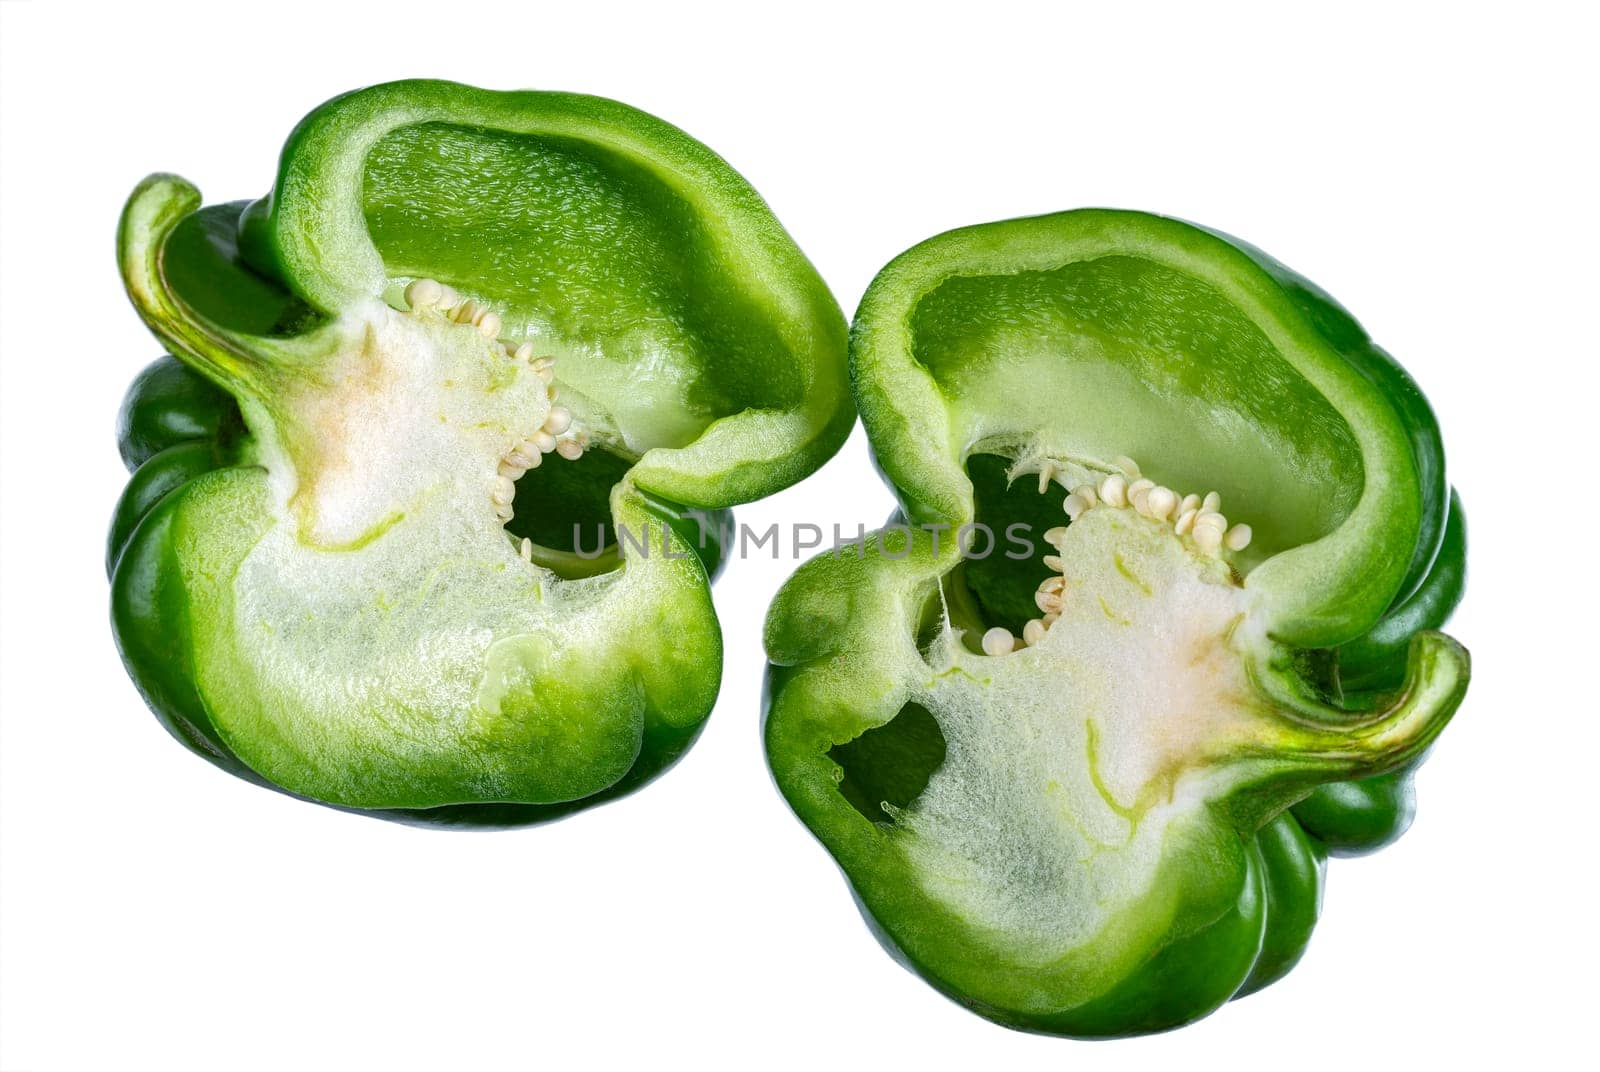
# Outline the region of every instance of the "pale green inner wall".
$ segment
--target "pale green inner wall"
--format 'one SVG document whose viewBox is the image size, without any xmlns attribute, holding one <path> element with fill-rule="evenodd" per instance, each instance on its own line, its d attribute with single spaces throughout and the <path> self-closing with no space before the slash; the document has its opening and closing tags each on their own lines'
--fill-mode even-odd
<svg viewBox="0 0 1600 1072">
<path fill-rule="evenodd" d="M 963 449 L 990 438 L 1043 432 L 1057 448 L 1107 460 L 1124 453 L 1140 462 L 1149 477 L 1184 492 L 1220 491 L 1229 519 L 1250 522 L 1257 530 L 1252 559 L 1309 541 L 1334 529 L 1353 507 L 1362 489 L 1359 449 L 1346 422 L 1235 305 L 1196 278 L 1145 260 L 1115 256 L 1006 276 L 952 276 L 922 298 L 911 315 L 915 358 L 930 371 L 949 400 Z"/>
<path fill-rule="evenodd" d="M 392 277 L 434 277 L 491 303 L 505 317 L 505 335 L 539 336 L 541 346 L 557 356 L 559 378 L 610 412 L 636 453 L 653 446 L 682 446 L 695 439 L 711 420 L 748 408 L 794 408 L 803 390 L 803 377 L 767 314 L 719 258 L 698 208 L 645 168 L 590 142 L 431 123 L 398 128 L 384 137 L 365 160 L 364 207 L 369 229 Z"/>
</svg>

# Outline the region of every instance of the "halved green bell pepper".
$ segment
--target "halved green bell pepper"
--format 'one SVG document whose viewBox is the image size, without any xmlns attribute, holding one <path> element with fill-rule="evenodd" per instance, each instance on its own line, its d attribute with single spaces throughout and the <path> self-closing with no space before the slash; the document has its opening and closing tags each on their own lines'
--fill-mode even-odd
<svg viewBox="0 0 1600 1072">
<path fill-rule="evenodd" d="M 823 283 L 754 191 L 717 156 L 670 125 L 613 101 L 556 93 L 490 91 L 418 80 L 362 89 L 318 107 L 292 133 L 268 198 L 206 207 L 184 180 L 157 174 L 136 189 L 120 223 L 119 258 L 129 296 L 170 353 L 137 378 L 118 422 L 122 452 L 134 475 L 115 512 L 108 547 L 114 631 L 130 674 L 168 730 L 200 754 L 241 777 L 324 804 L 421 824 L 515 825 L 546 820 L 628 792 L 662 772 L 692 744 L 711 708 L 721 679 L 721 636 L 708 593 L 727 509 L 798 481 L 838 449 L 854 419 L 846 382 L 844 318 Z"/>
<path fill-rule="evenodd" d="M 1464 546 L 1459 508 L 1452 509 L 1436 422 L 1416 386 L 1329 297 L 1246 244 L 1176 220 L 1132 212 L 1088 210 L 965 228 L 930 239 L 891 262 L 870 285 L 851 328 L 852 384 L 872 448 L 906 524 L 805 564 L 779 593 L 767 620 L 766 752 L 780 792 L 838 862 L 872 929 L 892 954 L 951 998 L 995 1021 L 1034 1031 L 1094 1038 L 1174 1028 L 1279 978 L 1299 959 L 1318 916 L 1326 854 L 1366 850 L 1403 830 L 1411 769 L 1459 706 L 1470 674 L 1465 649 L 1436 630 L 1460 595 Z"/>
</svg>

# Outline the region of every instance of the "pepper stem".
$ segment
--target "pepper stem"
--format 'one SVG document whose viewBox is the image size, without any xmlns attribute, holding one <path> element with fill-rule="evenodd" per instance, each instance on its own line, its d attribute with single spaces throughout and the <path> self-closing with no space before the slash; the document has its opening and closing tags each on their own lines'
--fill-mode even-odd
<svg viewBox="0 0 1600 1072">
<path fill-rule="evenodd" d="M 1356 714 L 1322 702 L 1290 687 L 1278 673 L 1253 674 L 1263 691 L 1280 704 L 1279 716 L 1260 742 L 1261 750 L 1256 754 L 1272 772 L 1272 778 L 1312 784 L 1381 774 L 1410 762 L 1427 749 L 1453 715 L 1464 696 L 1470 674 L 1469 654 L 1460 644 L 1442 632 L 1419 632 L 1410 644 L 1406 682 L 1387 708 Z"/>
<path fill-rule="evenodd" d="M 118 263 L 130 298 L 142 320 L 174 355 L 231 393 L 242 389 L 253 395 L 260 395 L 254 363 L 245 351 L 230 344 L 227 331 L 202 329 L 199 316 L 174 293 L 163 272 L 164 246 L 179 222 L 200 208 L 202 198 L 196 187 L 176 175 L 157 173 L 146 178 L 136 187 L 125 206 L 118 228 Z"/>
</svg>

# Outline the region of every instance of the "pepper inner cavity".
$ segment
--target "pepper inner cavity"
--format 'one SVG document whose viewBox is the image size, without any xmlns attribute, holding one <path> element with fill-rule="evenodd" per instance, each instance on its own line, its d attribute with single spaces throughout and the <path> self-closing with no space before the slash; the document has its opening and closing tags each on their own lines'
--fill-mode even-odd
<svg viewBox="0 0 1600 1072">
<path fill-rule="evenodd" d="M 611 510 L 611 490 L 626 477 L 635 461 L 603 447 L 592 447 L 575 460 L 533 468 L 516 480 L 515 515 L 504 528 L 539 563 L 565 577 L 588 576 L 621 566 L 616 523 Z M 658 533 L 647 532 L 630 536 L 659 541 Z"/>
<path fill-rule="evenodd" d="M 1020 564 L 1006 556 L 991 555 L 966 563 L 953 582 L 963 591 L 945 600 L 956 605 L 951 618 L 960 618 L 983 655 L 1002 656 L 1038 644 L 1060 616 L 1064 600 L 1072 598 L 1070 572 L 1064 557 L 1069 553 L 1068 529 L 1094 511 L 1112 509 L 1136 516 L 1166 532 L 1194 556 L 1226 562 L 1250 545 L 1253 533 L 1249 524 L 1230 524 L 1217 490 L 1182 492 L 1148 479 L 1133 459 L 1119 456 L 1108 463 L 1040 456 L 1010 462 L 997 455 L 978 454 L 968 460 L 979 519 L 997 539 L 1020 520 L 1040 557 Z M 1023 583 L 1027 584 L 1028 607 L 1022 603 Z"/>
</svg>

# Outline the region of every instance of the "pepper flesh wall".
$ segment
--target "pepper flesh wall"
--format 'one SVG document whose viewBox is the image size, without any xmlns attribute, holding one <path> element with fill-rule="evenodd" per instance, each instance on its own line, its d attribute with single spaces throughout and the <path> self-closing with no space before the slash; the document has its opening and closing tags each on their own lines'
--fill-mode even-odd
<svg viewBox="0 0 1600 1072">
<path fill-rule="evenodd" d="M 108 549 L 114 629 L 127 668 L 152 708 L 179 741 L 240 778 L 334 807 L 428 825 L 506 826 L 545 821 L 631 791 L 667 769 L 695 740 L 721 681 L 721 636 L 709 592 L 725 510 L 800 480 L 837 449 L 854 418 L 845 384 L 845 320 L 823 284 L 753 190 L 712 152 L 669 125 L 615 102 L 558 93 L 500 93 L 422 80 L 378 86 L 328 101 L 291 134 L 272 193 L 260 202 L 202 206 L 196 189 L 175 176 L 153 175 L 129 199 L 118 238 L 121 269 L 135 308 L 171 352 L 135 380 L 118 429 L 133 475 L 113 518 Z"/>
<path fill-rule="evenodd" d="M 767 755 L 780 791 L 840 865 L 873 931 L 896 958 L 963 1005 L 1011 1027 L 1086 1038 L 1138 1034 L 1181 1026 L 1281 977 L 1301 956 L 1317 917 L 1327 854 L 1368 852 L 1402 833 L 1411 816 L 1409 775 L 1458 706 L 1470 676 L 1466 651 L 1438 630 L 1461 595 L 1465 542 L 1433 415 L 1412 380 L 1327 296 L 1248 245 L 1184 223 L 1139 213 L 1089 210 L 950 231 L 899 256 L 871 284 L 851 329 L 852 380 L 872 449 L 909 525 L 877 533 L 861 556 L 824 556 L 804 565 L 780 592 L 768 617 Z M 978 524 L 999 535 L 1022 523 L 1034 538 L 1032 556 L 966 553 L 929 533 Z"/>
</svg>

